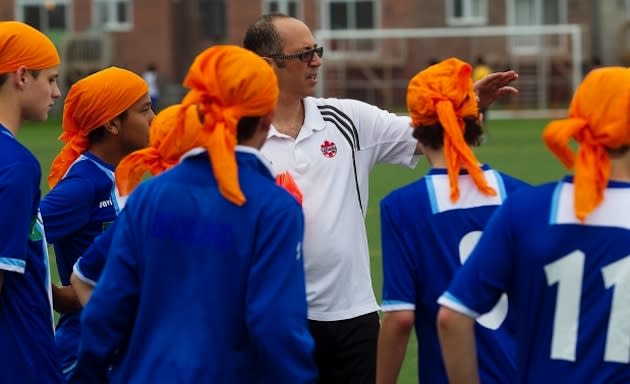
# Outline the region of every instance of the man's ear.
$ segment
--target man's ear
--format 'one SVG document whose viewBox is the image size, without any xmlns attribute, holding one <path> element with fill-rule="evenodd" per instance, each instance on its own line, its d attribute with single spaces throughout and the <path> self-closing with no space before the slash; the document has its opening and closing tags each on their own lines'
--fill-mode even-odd
<svg viewBox="0 0 630 384">
<path fill-rule="evenodd" d="M 120 130 L 121 123 L 120 118 L 117 117 L 103 124 L 105 128 L 105 130 L 113 135 L 118 135 Z"/>
</svg>

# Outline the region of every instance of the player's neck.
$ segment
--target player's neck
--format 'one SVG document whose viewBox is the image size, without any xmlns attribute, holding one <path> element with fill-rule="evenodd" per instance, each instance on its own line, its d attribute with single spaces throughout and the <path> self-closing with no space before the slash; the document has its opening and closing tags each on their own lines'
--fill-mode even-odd
<svg viewBox="0 0 630 384">
<path fill-rule="evenodd" d="M 610 180 L 613 180 L 625 182 L 630 182 L 630 152 L 619 158 L 611 158 L 611 165 Z"/>
<path fill-rule="evenodd" d="M 15 98 L 11 99 L 7 99 L 0 96 L 0 123 L 7 129 L 16 137 L 23 121 L 19 113 L 19 109 L 16 103 Z"/>
<path fill-rule="evenodd" d="M 304 121 L 305 114 L 303 102 L 301 98 L 284 99 L 280 98 L 274 115 L 273 124 L 276 129 L 280 132 L 294 138 L 297 138 Z"/>
<path fill-rule="evenodd" d="M 95 143 L 90 146 L 89 151 L 95 156 L 104 162 L 111 165 L 115 168 L 119 163 L 125 155 L 120 149 L 116 148 L 112 148 L 112 146 L 106 145 L 102 145 L 105 143 Z"/>
</svg>

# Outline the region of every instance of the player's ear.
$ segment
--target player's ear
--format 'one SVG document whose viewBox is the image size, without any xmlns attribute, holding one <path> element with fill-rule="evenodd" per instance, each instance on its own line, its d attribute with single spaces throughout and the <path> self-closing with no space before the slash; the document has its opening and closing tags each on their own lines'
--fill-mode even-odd
<svg viewBox="0 0 630 384">
<path fill-rule="evenodd" d="M 103 124 L 105 130 L 113 135 L 118 135 L 120 130 L 121 120 L 119 117 L 117 117 Z"/>
</svg>

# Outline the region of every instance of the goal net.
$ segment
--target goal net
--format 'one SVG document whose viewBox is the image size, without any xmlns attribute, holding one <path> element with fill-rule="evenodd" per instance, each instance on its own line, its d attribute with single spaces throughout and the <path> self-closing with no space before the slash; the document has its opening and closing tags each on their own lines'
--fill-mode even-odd
<svg viewBox="0 0 630 384">
<path fill-rule="evenodd" d="M 519 91 L 518 95 L 504 98 L 496 103 L 495 110 L 507 113 L 526 110 L 531 114 L 545 115 L 546 111 L 566 108 L 575 89 L 581 80 L 584 72 L 583 59 L 590 56 L 586 54 L 582 39 L 582 28 L 578 24 L 559 25 L 462 27 L 444 28 L 344 30 L 315 30 L 315 37 L 319 44 L 325 47 L 324 65 L 320 71 L 317 94 L 324 97 L 355 98 L 392 110 L 405 110 L 406 87 L 410 78 L 432 62 L 450 57 L 457 57 L 474 65 L 479 57 L 494 71 L 513 69 L 519 72 L 519 78 L 515 84 Z"/>
</svg>

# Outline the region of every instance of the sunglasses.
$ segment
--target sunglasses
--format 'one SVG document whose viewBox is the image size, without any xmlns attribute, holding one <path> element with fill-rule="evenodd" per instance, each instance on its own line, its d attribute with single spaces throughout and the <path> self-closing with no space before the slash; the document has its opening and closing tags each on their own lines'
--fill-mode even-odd
<svg viewBox="0 0 630 384">
<path fill-rule="evenodd" d="M 270 58 L 283 60 L 298 59 L 302 62 L 309 63 L 313 60 L 315 53 L 319 58 L 323 57 L 323 47 L 318 47 L 311 49 L 295 54 L 287 55 L 281 54 L 271 55 Z"/>
</svg>

